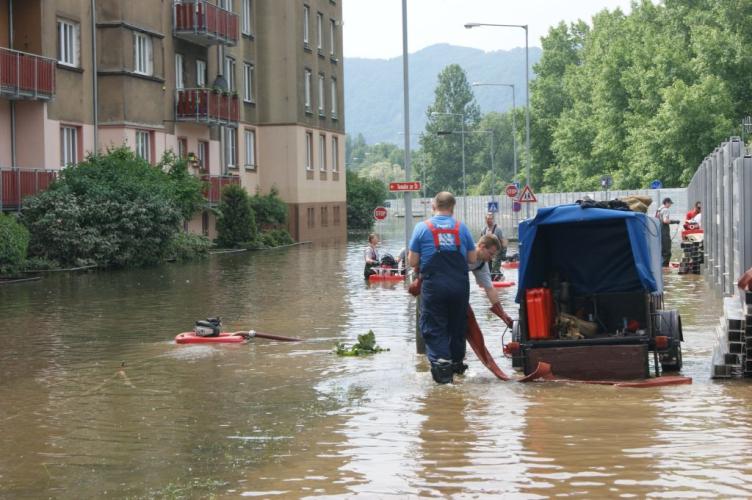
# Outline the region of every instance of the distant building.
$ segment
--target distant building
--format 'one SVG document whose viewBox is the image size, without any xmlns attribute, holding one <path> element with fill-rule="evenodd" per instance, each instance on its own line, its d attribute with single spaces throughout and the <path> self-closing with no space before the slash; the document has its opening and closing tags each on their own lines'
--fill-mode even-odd
<svg viewBox="0 0 752 500">
<path fill-rule="evenodd" d="M 343 238 L 346 228 L 341 0 L 31 0 L 0 0 L 0 168 L 58 169 L 81 160 L 88 151 L 126 144 L 152 163 L 168 150 L 193 160 L 193 171 L 211 183 L 210 200 L 216 201 L 220 185 L 239 182 L 250 194 L 276 187 L 289 208 L 291 234 L 298 240 Z M 208 211 L 190 223 L 192 230 L 214 236 L 214 216 Z"/>
</svg>

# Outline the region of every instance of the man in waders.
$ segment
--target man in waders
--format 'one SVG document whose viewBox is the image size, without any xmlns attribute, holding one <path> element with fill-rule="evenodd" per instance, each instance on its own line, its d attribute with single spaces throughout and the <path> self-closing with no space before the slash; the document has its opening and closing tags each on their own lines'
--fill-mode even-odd
<svg viewBox="0 0 752 500">
<path fill-rule="evenodd" d="M 668 267 L 670 263 L 671 251 L 671 244 L 670 225 L 672 222 L 670 216 L 670 208 L 674 202 L 668 197 L 663 200 L 661 208 L 657 211 L 656 216 L 659 220 L 661 224 L 661 245 L 662 267 Z"/>
<path fill-rule="evenodd" d="M 501 244 L 497 237 L 491 234 L 486 234 L 479 239 L 476 248 L 476 256 L 477 260 L 475 264 L 470 264 L 469 269 L 473 274 L 477 283 L 484 291 L 491 305 L 491 311 L 496 315 L 511 329 L 513 325 L 513 319 L 503 310 L 497 290 L 493 285 L 489 265 L 493 258 L 499 251 Z"/>
<path fill-rule="evenodd" d="M 501 263 L 506 257 L 507 248 L 501 228 L 495 223 L 494 212 L 488 212 L 486 216 L 486 225 L 481 232 L 481 236 L 490 235 L 494 235 L 498 240 L 500 244 L 498 251 L 494 254 L 490 263 L 490 270 L 493 281 L 499 281 L 503 278 L 503 274 L 501 271 Z"/>
<path fill-rule="evenodd" d="M 416 225 L 410 242 L 408 259 L 411 266 L 418 266 L 422 280 L 421 289 L 421 302 L 420 329 L 424 340 L 433 378 L 439 384 L 452 383 L 454 371 L 461 372 L 466 350 L 466 330 L 469 293 L 468 264 L 474 264 L 476 260 L 475 244 L 468 227 L 453 218 L 455 199 L 450 192 L 439 192 L 433 200 L 433 217 Z"/>
</svg>

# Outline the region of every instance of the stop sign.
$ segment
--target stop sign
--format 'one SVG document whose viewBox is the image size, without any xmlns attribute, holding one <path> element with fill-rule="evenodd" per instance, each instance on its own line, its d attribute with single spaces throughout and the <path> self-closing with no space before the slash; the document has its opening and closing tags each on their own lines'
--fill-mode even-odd
<svg viewBox="0 0 752 500">
<path fill-rule="evenodd" d="M 373 214 L 375 219 L 380 221 L 386 219 L 387 215 L 387 210 L 384 206 L 379 206 L 374 209 Z"/>
<path fill-rule="evenodd" d="M 518 193 L 518 189 L 516 185 L 512 184 L 510 184 L 506 186 L 505 191 L 506 195 L 511 198 L 512 198 L 516 197 Z"/>
</svg>

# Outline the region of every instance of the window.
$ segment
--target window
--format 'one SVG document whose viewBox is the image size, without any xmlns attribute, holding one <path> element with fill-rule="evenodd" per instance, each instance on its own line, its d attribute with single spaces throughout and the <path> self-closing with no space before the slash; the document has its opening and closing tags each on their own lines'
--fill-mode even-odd
<svg viewBox="0 0 752 500">
<path fill-rule="evenodd" d="M 207 78 L 207 65 L 205 61 L 201 60 L 196 60 L 196 84 L 198 88 L 202 88 L 206 86 Z"/>
<path fill-rule="evenodd" d="M 249 102 L 254 102 L 253 87 L 253 81 L 254 67 L 252 64 L 244 63 L 244 101 Z"/>
<path fill-rule="evenodd" d="M 331 114 L 333 118 L 337 118 L 338 108 L 337 104 L 338 100 L 338 96 L 337 81 L 335 78 L 331 78 Z"/>
<path fill-rule="evenodd" d="M 179 137 L 181 138 L 178 138 L 178 157 L 182 159 L 186 159 L 188 155 L 188 145 L 187 138 L 183 137 Z"/>
<path fill-rule="evenodd" d="M 333 209 L 333 225 L 338 226 L 340 225 L 340 207 L 338 206 L 334 206 Z"/>
<path fill-rule="evenodd" d="M 209 155 L 208 157 L 209 149 L 209 143 L 205 141 L 198 141 L 197 155 L 198 165 L 200 170 L 208 171 L 209 167 Z"/>
<path fill-rule="evenodd" d="M 309 207 L 308 209 L 307 207 L 307 227 L 310 228 L 314 228 L 315 226 L 315 210 L 313 207 Z"/>
<path fill-rule="evenodd" d="M 339 146 L 338 141 L 338 137 L 334 136 L 332 138 L 332 146 L 331 156 L 332 172 L 338 172 Z"/>
<path fill-rule="evenodd" d="M 251 0 L 242 0 L 242 33 L 248 35 L 252 35 L 252 4 Z"/>
<path fill-rule="evenodd" d="M 149 131 L 137 130 L 136 133 L 136 155 L 141 158 L 147 161 L 147 162 L 151 161 L 151 150 L 150 137 L 151 133 Z"/>
<path fill-rule="evenodd" d="M 322 13 L 317 13 L 317 48 L 320 53 L 323 49 L 323 25 L 324 17 Z"/>
<path fill-rule="evenodd" d="M 233 128 L 225 127 L 225 164 L 228 169 L 233 169 L 237 168 L 237 130 Z"/>
<path fill-rule="evenodd" d="M 335 58 L 336 50 L 336 21 L 332 19 L 330 21 L 330 56 Z"/>
<path fill-rule="evenodd" d="M 305 106 L 306 112 L 311 112 L 311 79 L 312 75 L 311 70 L 305 68 L 304 80 Z"/>
<path fill-rule="evenodd" d="M 323 227 L 327 227 L 328 225 L 328 207 L 322 206 L 321 208 L 320 206 L 321 226 Z"/>
<path fill-rule="evenodd" d="M 226 55 L 225 60 L 225 71 L 224 76 L 227 82 L 228 87 L 228 91 L 232 92 L 236 91 L 235 67 L 236 67 L 235 59 Z"/>
<path fill-rule="evenodd" d="M 79 67 L 79 24 L 68 21 L 58 20 L 58 62 L 63 65 L 75 67 Z"/>
<path fill-rule="evenodd" d="M 77 127 L 65 126 L 60 127 L 61 141 L 61 148 L 60 163 L 61 167 L 65 167 L 69 165 L 76 164 L 78 159 L 78 131 Z"/>
<path fill-rule="evenodd" d="M 145 75 L 153 75 L 152 41 L 150 37 L 141 33 L 134 33 L 134 72 Z"/>
<path fill-rule="evenodd" d="M 246 129 L 244 132 L 245 152 L 245 168 L 251 169 L 255 169 L 256 165 L 256 158 L 255 143 L 256 145 L 255 130 Z"/>
<path fill-rule="evenodd" d="M 313 134 L 310 132 L 306 132 L 305 138 L 306 142 L 306 151 L 305 166 L 306 170 L 313 170 L 312 160 L 313 152 Z"/>
<path fill-rule="evenodd" d="M 183 56 L 180 54 L 175 54 L 175 67 L 176 89 L 180 90 L 184 88 L 184 81 L 183 60 Z"/>
<path fill-rule="evenodd" d="M 233 9 L 232 0 L 219 0 L 219 6 L 224 9 L 229 11 L 233 11 Z"/>
<path fill-rule="evenodd" d="M 319 167 L 322 172 L 326 171 L 326 136 L 322 133 L 319 138 L 318 151 L 318 159 Z"/>
<path fill-rule="evenodd" d="M 309 42 L 309 25 L 310 9 L 308 5 L 304 5 L 303 16 L 303 38 L 304 46 L 308 48 Z"/>
<path fill-rule="evenodd" d="M 319 115 L 323 116 L 325 113 L 325 102 L 324 104 L 325 98 L 325 78 L 323 74 L 320 74 L 318 84 L 318 109 Z"/>
</svg>

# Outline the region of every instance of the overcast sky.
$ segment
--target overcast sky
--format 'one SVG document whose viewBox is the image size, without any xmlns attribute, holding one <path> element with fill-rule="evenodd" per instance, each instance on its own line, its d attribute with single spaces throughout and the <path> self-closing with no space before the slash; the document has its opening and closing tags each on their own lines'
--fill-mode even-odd
<svg viewBox="0 0 752 500">
<path fill-rule="evenodd" d="M 530 32 L 530 46 L 540 46 L 540 37 L 546 34 L 549 27 L 561 21 L 570 22 L 580 19 L 590 22 L 593 14 L 605 8 L 613 10 L 619 6 L 625 13 L 630 11 L 630 0 L 408 0 L 408 41 L 410 54 L 435 43 L 442 43 L 477 48 L 487 51 L 524 47 L 524 31 L 520 29 L 498 28 L 476 28 L 469 30 L 464 28 L 465 22 L 481 22 L 503 24 L 528 24 Z M 401 12 L 402 0 L 343 0 L 343 19 L 344 57 L 389 58 L 400 56 L 402 52 L 402 25 Z"/>
</svg>

